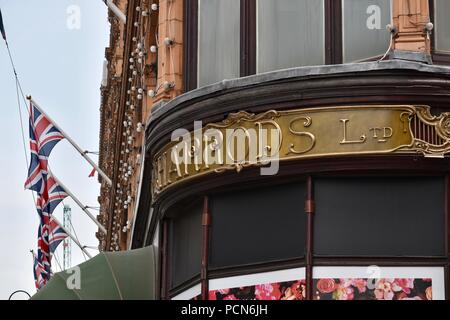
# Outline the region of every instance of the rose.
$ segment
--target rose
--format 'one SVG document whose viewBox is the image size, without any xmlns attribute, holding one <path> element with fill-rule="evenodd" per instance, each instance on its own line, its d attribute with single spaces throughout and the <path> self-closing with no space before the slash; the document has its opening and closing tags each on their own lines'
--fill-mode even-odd
<svg viewBox="0 0 450 320">
<path fill-rule="evenodd" d="M 352 281 L 352 285 L 357 288 L 358 288 L 359 293 L 364 293 L 366 291 L 367 281 L 363 279 L 355 279 Z"/>
<path fill-rule="evenodd" d="M 229 293 L 230 289 L 228 288 L 224 289 L 219 289 L 218 292 L 223 295 L 225 295 Z"/>
<path fill-rule="evenodd" d="M 323 278 L 325 279 L 320 279 L 317 283 L 317 289 L 322 293 L 329 293 L 333 292 L 336 288 L 336 284 L 334 279 L 329 279 Z"/>
<path fill-rule="evenodd" d="M 208 300 L 217 300 L 217 295 L 216 297 L 217 290 L 212 290 L 214 291 L 209 291 L 209 295 L 207 296 L 209 296 Z"/>
<path fill-rule="evenodd" d="M 394 292 L 397 292 L 402 291 L 408 294 L 410 294 L 412 288 L 413 290 L 414 286 L 414 279 L 411 279 L 403 278 L 401 279 L 395 279 L 393 283 L 392 284 L 392 288 Z"/>
<path fill-rule="evenodd" d="M 393 291 L 392 286 L 393 279 L 379 279 L 376 284 L 374 293 L 377 300 L 392 300 L 394 296 L 394 292 Z"/>
<path fill-rule="evenodd" d="M 282 300 L 295 300 L 295 296 L 292 291 L 290 287 L 285 290 L 284 295 L 281 299 Z"/>
<path fill-rule="evenodd" d="M 280 300 L 281 298 L 281 293 L 279 289 L 279 284 L 275 283 L 276 284 L 268 284 L 256 285 L 255 288 L 255 295 L 257 300 Z"/>
<path fill-rule="evenodd" d="M 296 281 L 298 282 L 293 283 L 290 288 L 292 293 L 295 297 L 296 300 L 302 300 L 304 297 L 304 289 L 303 291 L 304 286 L 301 281 Z"/>
<path fill-rule="evenodd" d="M 345 287 L 341 285 L 339 285 L 335 291 L 333 293 L 333 299 L 336 300 L 353 300 L 354 298 L 354 290 L 351 286 Z"/>
<path fill-rule="evenodd" d="M 426 291 L 425 290 L 427 300 L 432 300 L 432 288 L 431 286 L 427 288 Z"/>
</svg>

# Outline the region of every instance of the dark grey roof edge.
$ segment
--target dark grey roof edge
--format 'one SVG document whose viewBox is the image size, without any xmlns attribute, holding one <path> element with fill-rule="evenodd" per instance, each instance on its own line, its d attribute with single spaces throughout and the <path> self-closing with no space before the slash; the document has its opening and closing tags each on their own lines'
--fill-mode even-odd
<svg viewBox="0 0 450 320">
<path fill-rule="evenodd" d="M 228 89 L 232 89 L 284 79 L 289 79 L 303 77 L 327 75 L 335 75 L 339 74 L 389 70 L 408 70 L 429 73 L 450 74 L 450 67 L 444 66 L 430 65 L 422 63 L 400 60 L 387 60 L 389 61 L 355 63 L 300 67 L 285 69 L 244 77 L 232 79 L 228 79 L 209 85 L 201 87 L 183 94 L 175 98 L 164 104 L 159 104 L 153 108 L 150 123 L 156 120 L 166 112 L 184 102 L 210 94 Z"/>
</svg>

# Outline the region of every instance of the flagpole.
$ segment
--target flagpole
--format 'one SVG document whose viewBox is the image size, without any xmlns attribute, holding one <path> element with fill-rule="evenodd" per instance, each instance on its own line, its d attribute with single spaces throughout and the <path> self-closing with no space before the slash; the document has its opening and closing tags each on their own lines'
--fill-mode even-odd
<svg viewBox="0 0 450 320">
<path fill-rule="evenodd" d="M 87 157 L 86 151 L 79 147 L 73 139 L 68 136 L 66 132 L 61 129 L 42 109 L 32 98 L 31 96 L 28 96 L 27 99 L 50 121 L 61 133 L 86 161 L 94 167 L 101 176 L 107 183 L 110 186 L 112 186 L 112 182 L 111 180 L 98 166 L 88 155 Z"/>
<path fill-rule="evenodd" d="M 52 175 L 52 176 L 58 185 L 60 185 L 64 190 L 74 201 L 89 217 L 99 228 L 102 233 L 107 234 L 107 230 L 106 229 L 94 216 L 78 199 L 65 185 L 60 182 L 50 170 L 47 171 Z"/>
<path fill-rule="evenodd" d="M 64 231 L 74 242 L 88 257 L 88 258 L 92 258 L 92 257 L 88 251 L 84 248 L 75 236 L 64 227 L 63 224 L 60 223 L 54 215 L 52 215 L 52 218 Z"/>
</svg>

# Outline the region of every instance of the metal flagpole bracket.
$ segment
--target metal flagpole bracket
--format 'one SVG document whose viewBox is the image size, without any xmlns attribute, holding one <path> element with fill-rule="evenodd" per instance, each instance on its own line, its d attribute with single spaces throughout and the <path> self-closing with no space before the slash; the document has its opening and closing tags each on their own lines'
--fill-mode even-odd
<svg viewBox="0 0 450 320">
<path fill-rule="evenodd" d="M 103 1 L 108 7 L 116 16 L 123 24 L 126 24 L 126 19 L 127 21 L 125 14 L 114 4 L 112 0 L 103 0 Z"/>
<path fill-rule="evenodd" d="M 79 241 L 74 235 L 65 228 L 64 227 L 55 216 L 52 216 L 53 219 L 64 231 L 74 242 L 88 257 L 88 258 L 92 258 L 92 256 Z"/>
<path fill-rule="evenodd" d="M 86 206 L 82 204 L 80 200 L 63 184 L 57 178 L 50 170 L 48 170 L 58 185 L 60 185 L 68 195 L 70 197 L 74 200 L 74 201 L 88 216 L 99 228 L 99 230 L 105 234 L 107 234 L 107 230 L 106 229 L 95 217 L 87 208 Z"/>
</svg>

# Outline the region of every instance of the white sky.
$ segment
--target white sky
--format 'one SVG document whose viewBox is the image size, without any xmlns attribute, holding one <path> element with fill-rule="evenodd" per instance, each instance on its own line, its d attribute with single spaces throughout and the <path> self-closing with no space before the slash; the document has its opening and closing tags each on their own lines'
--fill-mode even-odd
<svg viewBox="0 0 450 320">
<path fill-rule="evenodd" d="M 83 149 L 98 151 L 100 88 L 105 48 L 109 40 L 109 24 L 107 20 L 107 9 L 102 0 L 0 0 L 0 6 L 8 39 L 25 94 L 31 94 L 36 101 Z M 11 292 L 20 289 L 35 293 L 30 249 L 36 250 L 38 218 L 34 208 L 31 191 L 24 191 L 23 184 L 26 178 L 27 168 L 23 149 L 15 89 L 15 83 L 4 43 L 0 36 L 0 115 L 4 140 L 0 155 L 0 237 L 3 247 L 0 251 L 0 299 L 7 299 Z M 52 171 L 85 205 L 98 206 L 99 186 L 96 179 L 88 178 L 91 168 L 64 139 L 54 148 L 49 161 Z M 97 246 L 96 227 L 75 204 L 71 199 L 64 202 L 72 207 L 72 221 L 80 241 L 86 245 Z M 67 24 L 69 16 L 66 9 L 75 4 L 81 11 L 80 29 L 68 29 Z M 73 243 L 72 248 L 72 265 L 85 261 L 80 251 Z M 26 111 L 22 109 L 26 127 L 26 141 L 28 149 L 28 120 L 25 115 Z M 53 212 L 62 222 L 62 204 Z M 61 245 L 57 253 L 62 264 Z"/>
</svg>

